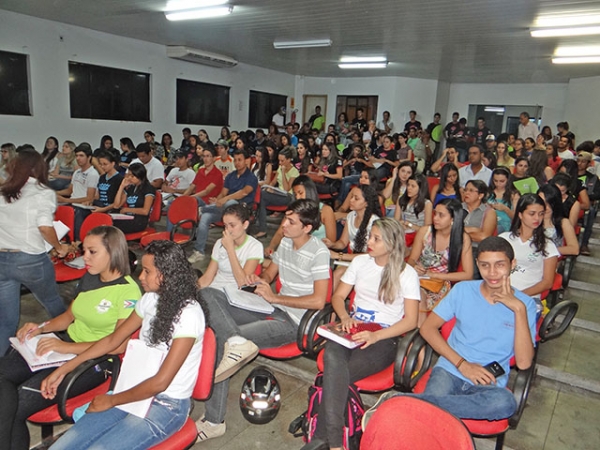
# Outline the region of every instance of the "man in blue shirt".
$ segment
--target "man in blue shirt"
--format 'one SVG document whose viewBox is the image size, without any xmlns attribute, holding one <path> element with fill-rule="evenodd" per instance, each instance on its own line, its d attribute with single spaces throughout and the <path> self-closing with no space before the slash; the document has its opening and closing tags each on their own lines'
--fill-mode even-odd
<svg viewBox="0 0 600 450">
<path fill-rule="evenodd" d="M 226 176 L 222 190 L 218 196 L 209 200 L 210 204 L 201 208 L 201 216 L 197 227 L 196 240 L 193 253 L 188 259 L 191 264 L 199 261 L 204 258 L 204 252 L 209 230 L 211 224 L 215 223 L 221 219 L 223 210 L 228 206 L 238 203 L 244 203 L 251 207 L 254 201 L 254 196 L 258 185 L 258 181 L 256 177 L 247 167 L 246 162 L 248 155 L 245 150 L 236 150 L 234 153 L 234 166 L 236 171 L 231 173 Z"/>
</svg>

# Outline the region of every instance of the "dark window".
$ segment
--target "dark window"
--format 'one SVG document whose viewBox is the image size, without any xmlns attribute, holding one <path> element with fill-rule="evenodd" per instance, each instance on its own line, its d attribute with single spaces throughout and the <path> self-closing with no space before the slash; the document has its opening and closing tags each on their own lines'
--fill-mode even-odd
<svg viewBox="0 0 600 450">
<path fill-rule="evenodd" d="M 31 115 L 29 95 L 28 72 L 27 55 L 14 53 L 10 52 L 0 51 L 0 114 L 13 115 Z"/>
<path fill-rule="evenodd" d="M 72 118 L 80 118 L 131 121 L 150 122 L 150 74 L 92 65 L 69 61 L 70 110 Z"/>
<path fill-rule="evenodd" d="M 251 128 L 267 128 L 272 122 L 273 115 L 277 113 L 282 106 L 286 107 L 287 100 L 287 96 L 267 93 L 251 90 L 249 100 L 249 113 L 248 126 Z"/>
<path fill-rule="evenodd" d="M 229 126 L 229 96 L 230 88 L 225 86 L 211 84 L 186 80 L 177 79 L 176 92 L 176 123 L 181 124 L 210 125 L 219 126 Z"/>
</svg>

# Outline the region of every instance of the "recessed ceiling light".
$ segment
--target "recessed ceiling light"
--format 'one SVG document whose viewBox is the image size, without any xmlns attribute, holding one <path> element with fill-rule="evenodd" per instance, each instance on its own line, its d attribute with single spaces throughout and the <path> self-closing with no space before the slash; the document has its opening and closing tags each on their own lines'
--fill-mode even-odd
<svg viewBox="0 0 600 450">
<path fill-rule="evenodd" d="M 168 20 L 173 21 L 178 21 L 196 19 L 202 19 L 223 16 L 230 14 L 233 10 L 233 6 L 219 6 L 215 7 L 211 7 L 177 12 L 165 12 L 165 16 Z"/>
<path fill-rule="evenodd" d="M 557 57 L 561 57 L 584 56 L 596 56 L 600 55 L 600 46 L 568 46 L 564 47 L 559 47 L 555 49 L 554 56 Z"/>
<path fill-rule="evenodd" d="M 174 11 L 195 9 L 216 6 L 227 4 L 230 0 L 169 0 L 166 7 L 164 11 Z"/>
<path fill-rule="evenodd" d="M 596 35 L 600 34 L 600 26 L 584 26 L 586 27 L 556 28 L 543 28 L 531 29 L 530 33 L 532 37 L 552 37 L 573 36 Z"/>
<path fill-rule="evenodd" d="M 330 47 L 332 44 L 332 40 L 328 38 L 323 39 L 302 40 L 292 41 L 287 41 L 277 40 L 273 42 L 274 49 L 286 49 L 301 48 L 324 47 Z"/>
<path fill-rule="evenodd" d="M 581 64 L 600 63 L 600 55 L 598 56 L 589 56 L 567 57 L 560 57 L 552 58 L 552 64 Z"/>
<path fill-rule="evenodd" d="M 387 63 L 387 58 L 383 56 L 365 57 L 345 56 L 340 58 L 340 63 Z"/>
<path fill-rule="evenodd" d="M 551 27 L 558 28 L 563 28 L 573 26 L 582 26 L 587 25 L 600 24 L 600 15 L 597 11 L 589 12 L 588 13 L 582 12 L 576 14 L 564 15 L 556 14 L 539 16 L 535 21 L 534 27 L 545 28 Z"/>
<path fill-rule="evenodd" d="M 373 62 L 369 63 L 341 63 L 337 66 L 342 69 L 369 69 L 386 68 L 388 64 L 387 62 Z"/>
</svg>

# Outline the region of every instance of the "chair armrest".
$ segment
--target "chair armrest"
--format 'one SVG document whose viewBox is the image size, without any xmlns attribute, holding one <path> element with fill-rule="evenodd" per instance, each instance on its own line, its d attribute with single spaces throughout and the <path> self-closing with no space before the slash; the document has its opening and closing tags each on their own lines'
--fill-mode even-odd
<svg viewBox="0 0 600 450">
<path fill-rule="evenodd" d="M 331 320 L 331 316 L 333 313 L 333 308 L 331 304 L 327 304 L 320 310 L 308 310 L 303 316 L 298 328 L 297 341 L 297 345 L 301 351 L 311 358 L 316 358 L 318 354 L 325 344 L 325 338 L 322 337 L 316 334 L 316 331 L 319 326 L 329 323 Z M 306 337 L 306 346 L 304 341 Z"/>
<path fill-rule="evenodd" d="M 521 370 L 517 369 L 517 373 L 512 388 L 513 394 L 517 403 L 517 408 L 514 414 L 509 419 L 509 425 L 512 429 L 516 428 L 519 422 L 526 404 L 532 381 L 535 375 L 538 348 L 536 347 L 531 365 L 528 369 Z"/>
<path fill-rule="evenodd" d="M 434 353 L 433 349 L 419 333 L 415 336 L 403 366 L 398 385 L 399 389 L 404 392 L 412 392 L 420 378 L 431 368 Z M 423 350 L 423 362 L 419 368 L 419 355 Z M 413 377 L 413 375 L 417 369 L 418 366 L 418 372 Z"/>
<path fill-rule="evenodd" d="M 69 397 L 70 391 L 79 377 L 96 365 L 112 359 L 112 368 L 110 372 L 112 378 L 109 390 L 113 389 L 119 373 L 121 364 L 121 359 L 119 355 L 107 355 L 86 361 L 80 365 L 66 376 L 59 386 L 57 394 L 57 406 L 59 414 L 64 421 L 68 423 L 73 423 L 73 419 L 67 412 L 66 407 L 66 403 Z"/>
<path fill-rule="evenodd" d="M 191 219 L 184 219 L 174 224 L 174 225 L 170 233 L 170 240 L 172 241 L 178 229 L 179 228 L 184 224 L 188 223 L 192 224 L 191 231 L 192 232 L 191 237 L 194 235 L 196 226 L 197 226 L 197 222 Z"/>
<path fill-rule="evenodd" d="M 419 334 L 419 329 L 417 328 L 406 333 L 398 338 L 397 349 L 395 361 L 394 366 L 394 384 L 399 386 L 402 382 L 401 379 L 404 366 L 410 350 L 416 339 Z"/>
<path fill-rule="evenodd" d="M 560 336 L 565 332 L 574 318 L 578 310 L 579 306 L 578 304 L 572 301 L 562 301 L 554 306 L 547 314 L 542 323 L 538 332 L 541 342 L 545 342 Z M 562 321 L 555 327 L 555 322 L 557 321 L 558 317 L 564 315 Z"/>
</svg>

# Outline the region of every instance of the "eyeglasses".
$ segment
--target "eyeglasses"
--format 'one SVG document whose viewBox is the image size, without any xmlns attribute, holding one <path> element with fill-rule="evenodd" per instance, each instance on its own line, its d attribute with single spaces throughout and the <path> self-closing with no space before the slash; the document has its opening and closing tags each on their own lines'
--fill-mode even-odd
<svg viewBox="0 0 600 450">
<path fill-rule="evenodd" d="M 477 189 L 473 188 L 467 188 L 463 190 L 466 192 L 475 193 L 479 194 L 479 191 Z"/>
</svg>

